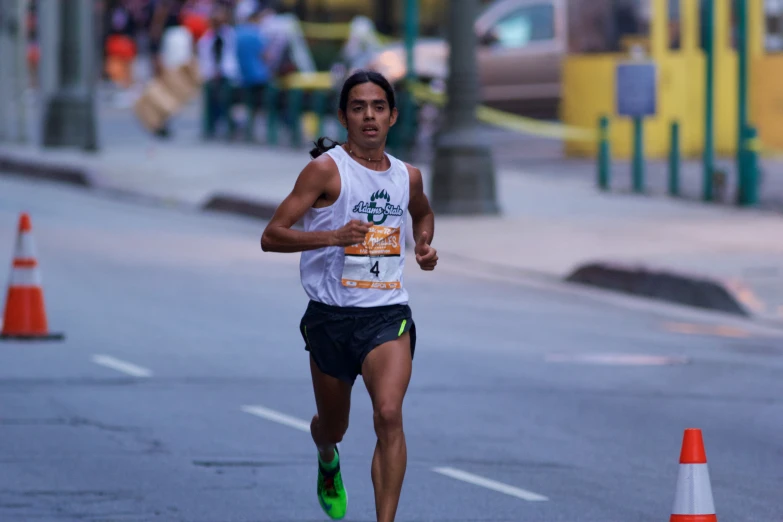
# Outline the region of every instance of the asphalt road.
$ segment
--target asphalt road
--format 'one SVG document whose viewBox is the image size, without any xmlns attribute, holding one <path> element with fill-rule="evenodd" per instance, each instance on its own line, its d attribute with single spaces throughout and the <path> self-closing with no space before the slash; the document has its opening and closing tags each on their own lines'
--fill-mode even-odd
<svg viewBox="0 0 783 522">
<path fill-rule="evenodd" d="M 18 211 L 31 212 L 51 328 L 66 333 L 65 342 L 45 344 L 0 343 L 0 519 L 4 521 L 325 521 L 315 497 L 315 449 L 303 427 L 314 411 L 307 359 L 296 327 L 307 301 L 299 286 L 297 256 L 264 254 L 257 244 L 263 223 L 225 216 L 196 214 L 101 198 L 74 189 L 0 179 L 0 259 L 11 259 Z M 430 275 L 409 266 L 407 280 L 419 336 L 413 379 L 404 412 L 410 459 L 398 521 L 661 521 L 671 515 L 683 429 L 703 428 L 718 519 L 756 522 L 782 519 L 783 347 L 780 335 L 749 325 L 681 314 L 678 309 L 559 286 L 506 279 L 456 266 L 444 253 L 439 269 Z M 348 521 L 374 521 L 369 465 L 374 443 L 370 404 L 360 379 L 355 390 L 350 430 L 342 446 L 343 469 L 350 498 Z"/>
</svg>

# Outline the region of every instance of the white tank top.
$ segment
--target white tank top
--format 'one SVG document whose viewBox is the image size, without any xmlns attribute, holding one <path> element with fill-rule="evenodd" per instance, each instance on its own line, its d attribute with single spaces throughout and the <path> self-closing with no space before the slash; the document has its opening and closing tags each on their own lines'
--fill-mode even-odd
<svg viewBox="0 0 783 522">
<path fill-rule="evenodd" d="M 354 218 L 373 224 L 363 243 L 347 247 L 331 247 L 301 252 L 300 271 L 302 286 L 310 299 L 329 305 L 344 307 L 372 307 L 408 303 L 408 295 L 403 283 L 406 225 L 410 183 L 408 171 L 405 163 L 387 154 L 391 164 L 387 171 L 376 171 L 365 167 L 352 158 L 340 145 L 326 152 L 337 164 L 341 182 L 340 195 L 331 206 L 320 208 L 309 208 L 304 217 L 304 231 L 337 230 Z"/>
</svg>

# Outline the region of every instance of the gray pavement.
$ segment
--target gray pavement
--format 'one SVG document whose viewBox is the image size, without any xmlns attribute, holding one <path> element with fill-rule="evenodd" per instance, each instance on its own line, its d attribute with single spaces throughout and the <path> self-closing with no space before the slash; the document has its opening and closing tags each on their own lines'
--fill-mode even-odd
<svg viewBox="0 0 783 522">
<path fill-rule="evenodd" d="M 293 427 L 246 413 L 241 406 L 257 405 L 307 422 L 314 410 L 306 357 L 296 326 L 307 302 L 299 285 L 297 256 L 262 253 L 257 245 L 263 222 L 107 200 L 73 188 L 0 179 L 0 259 L 11 257 L 18 211 L 29 210 L 38 247 L 51 328 L 67 333 L 66 341 L 56 344 L 2 343 L 0 356 L 0 521 L 38 520 L 293 521 L 325 521 L 314 496 L 315 454 L 308 434 Z M 410 462 L 398 521 L 650 521 L 668 518 L 673 500 L 683 428 L 703 428 L 718 519 L 754 522 L 779 518 L 782 411 L 783 332 L 747 321 L 552 283 L 543 284 L 495 273 L 466 273 L 443 254 L 440 268 L 425 274 L 409 263 L 406 275 L 419 336 L 413 379 L 404 410 Z M 369 399 L 357 380 L 350 427 L 342 452 L 352 521 L 374 521 L 369 465 L 374 443 Z M 546 501 L 529 501 L 433 472 L 438 467 L 450 467 L 546 497 Z M 135 377 L 94 362 L 96 354 L 151 371 L 148 377 Z"/>
</svg>

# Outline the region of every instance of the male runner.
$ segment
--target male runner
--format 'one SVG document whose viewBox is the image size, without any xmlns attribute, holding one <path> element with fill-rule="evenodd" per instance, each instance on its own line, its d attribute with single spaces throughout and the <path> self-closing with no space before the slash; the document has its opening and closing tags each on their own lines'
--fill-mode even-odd
<svg viewBox="0 0 783 522">
<path fill-rule="evenodd" d="M 327 145 L 322 137 L 311 152 L 313 160 L 302 170 L 290 195 L 281 203 L 260 240 L 263 251 L 301 252 L 300 270 L 302 283 L 310 301 L 299 326 L 310 361 L 317 411 L 311 422 L 311 434 L 318 450 L 317 498 L 324 512 L 335 520 L 346 516 L 347 497 L 340 472 L 338 445 L 348 428 L 352 385 L 360 373 L 372 400 L 377 441 L 371 468 L 378 522 L 394 521 L 407 463 L 407 456 L 401 409 L 411 375 L 416 333 L 402 274 L 405 256 L 406 210 L 411 214 L 416 260 L 423 270 L 434 270 L 438 259 L 436 250 L 430 246 L 434 231 L 434 214 L 425 195 L 420 171 L 384 152 L 387 133 L 397 118 L 394 92 L 388 81 L 379 73 L 360 71 L 347 78 L 341 91 L 338 116 L 347 133 L 347 143 Z M 304 216 L 304 231 L 291 230 L 293 225 Z"/>
</svg>

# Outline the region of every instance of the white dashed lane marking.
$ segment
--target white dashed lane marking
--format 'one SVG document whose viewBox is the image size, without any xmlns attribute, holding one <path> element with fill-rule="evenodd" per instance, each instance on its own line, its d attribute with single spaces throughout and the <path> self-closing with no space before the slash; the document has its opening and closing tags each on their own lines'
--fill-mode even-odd
<svg viewBox="0 0 783 522">
<path fill-rule="evenodd" d="M 482 487 L 498 492 L 528 501 L 548 501 L 548 498 L 533 492 L 512 486 L 450 467 L 433 468 L 433 471 L 442 475 L 474 485 Z"/>
<path fill-rule="evenodd" d="M 310 423 L 306 421 L 257 405 L 249 405 L 245 406 L 242 406 L 242 410 L 250 414 L 302 431 L 309 433 L 310 431 Z"/>
<path fill-rule="evenodd" d="M 107 355 L 96 354 L 92 356 L 92 361 L 96 364 L 104 366 L 129 375 L 142 378 L 147 378 L 152 376 L 152 372 L 148 369 L 142 367 Z"/>
</svg>

